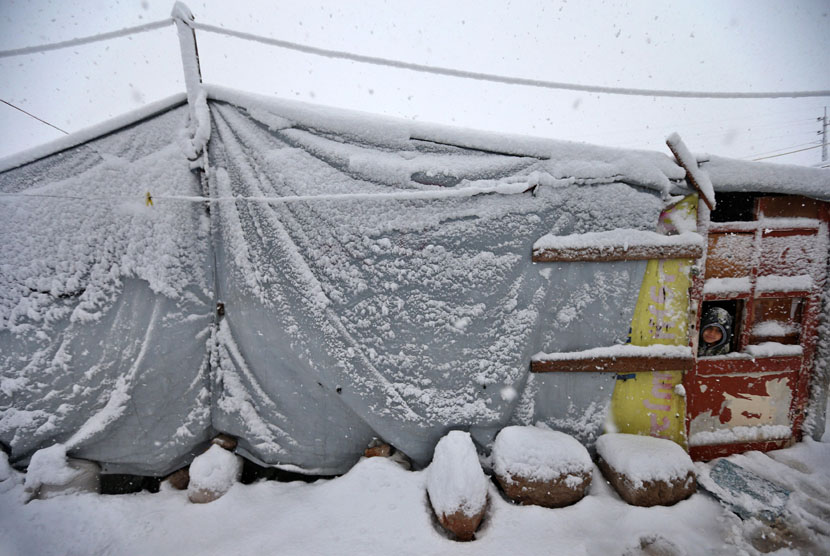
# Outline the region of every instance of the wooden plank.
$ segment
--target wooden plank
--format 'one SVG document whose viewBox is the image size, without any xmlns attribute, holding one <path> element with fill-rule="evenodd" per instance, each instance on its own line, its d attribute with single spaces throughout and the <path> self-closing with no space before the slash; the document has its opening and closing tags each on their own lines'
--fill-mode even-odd
<svg viewBox="0 0 830 556">
<path fill-rule="evenodd" d="M 708 191 L 712 186 L 705 174 L 698 175 L 700 171 L 696 164 L 696 160 L 677 134 L 673 134 L 665 141 L 674 156 L 679 166 L 683 168 L 686 172 L 686 179 L 698 193 L 703 201 L 710 210 L 715 210 L 715 199 L 709 197 L 714 195 L 714 191 Z M 697 180 L 698 176 L 709 185 L 706 187 Z"/>
<path fill-rule="evenodd" d="M 783 372 L 798 372 L 802 365 L 802 356 L 778 356 L 777 357 L 735 358 L 699 358 L 695 366 L 695 373 L 699 375 L 724 375 L 735 374 Z"/>
<path fill-rule="evenodd" d="M 702 254 L 702 248 L 696 245 L 678 244 L 676 245 L 644 246 L 609 245 L 578 248 L 550 248 L 534 250 L 532 256 L 533 262 L 575 262 L 579 261 L 600 262 L 635 260 L 668 259 L 698 259 Z"/>
<path fill-rule="evenodd" d="M 635 356 L 618 356 L 616 357 L 600 357 L 577 359 L 536 360 L 531 362 L 531 371 L 536 373 L 551 372 L 641 372 L 671 370 L 687 370 L 692 368 L 694 364 L 694 357 L 657 357 Z"/>
</svg>

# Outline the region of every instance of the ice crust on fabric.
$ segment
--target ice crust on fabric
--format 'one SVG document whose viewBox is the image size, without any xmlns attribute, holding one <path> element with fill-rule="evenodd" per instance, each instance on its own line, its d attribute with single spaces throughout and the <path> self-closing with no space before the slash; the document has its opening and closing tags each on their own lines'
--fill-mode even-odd
<svg viewBox="0 0 830 556">
<path fill-rule="evenodd" d="M 150 208 L 143 203 L 147 190 L 158 196 L 199 193 L 199 181 L 191 172 L 184 152 L 186 108 L 176 108 L 74 148 L 0 174 L 0 191 L 34 196 L 8 196 L 0 204 L 0 233 L 5 238 L 0 250 L 3 269 L 0 273 L 0 439 L 11 448 L 12 461 L 26 460 L 36 449 L 77 434 L 70 449 L 74 455 L 106 463 L 111 472 L 163 473 L 186 458 L 194 446 L 205 439 L 209 422 L 206 339 L 212 319 L 212 263 L 207 240 L 209 225 L 200 204 L 158 201 Z"/>
<path fill-rule="evenodd" d="M 347 141 L 363 143 L 387 149 L 410 149 L 413 140 L 430 143 L 435 146 L 449 145 L 475 151 L 536 158 L 545 161 L 539 168 L 556 179 L 573 178 L 584 183 L 605 183 L 620 181 L 654 189 L 667 194 L 676 182 L 685 178 L 685 172 L 666 155 L 655 152 L 617 149 L 572 142 L 492 133 L 396 119 L 360 112 L 329 108 L 293 101 L 271 98 L 210 85 L 206 87 L 210 99 L 227 102 L 242 108 L 255 118 L 267 119 L 275 117 L 287 119 L 299 128 L 331 133 L 344 137 Z"/>
<path fill-rule="evenodd" d="M 434 444 L 450 426 L 499 426 L 508 421 L 520 397 L 501 397 L 503 388 L 522 389 L 527 377 L 527 359 L 541 346 L 551 351 L 583 348 L 624 341 L 645 264 L 626 262 L 604 266 L 558 266 L 543 276 L 529 258 L 533 242 L 546 233 L 654 226 L 663 204 L 657 195 L 618 183 L 587 185 L 553 183 L 539 186 L 536 193 L 488 194 L 460 198 L 404 199 L 370 195 L 412 191 L 413 184 L 385 179 L 389 166 L 366 159 L 359 176 L 327 154 L 339 150 L 349 137 L 303 129 L 305 150 L 283 129 L 273 131 L 233 105 L 213 103 L 214 130 L 210 147 L 212 195 L 223 199 L 213 205 L 218 241 L 219 288 L 237 353 L 222 369 L 245 366 L 266 397 L 278 400 L 279 412 L 268 410 L 266 421 L 298 441 L 287 458 L 265 443 L 252 442 L 243 448 L 268 464 L 320 467 L 319 453 L 332 454 L 324 466 L 339 464 L 341 473 L 358 457 L 372 436 L 380 436 L 423 465 L 429 462 Z M 532 164 L 497 180 L 473 180 L 456 187 L 473 188 L 481 184 L 521 184 L 540 179 Z M 246 426 L 240 412 L 214 405 L 213 422 L 240 437 Z M 408 143 L 405 150 L 455 160 L 462 156 L 496 159 L 454 148 Z M 313 195 L 315 200 L 281 203 L 248 198 Z M 311 407 L 324 408 L 324 422 L 309 419 Z M 367 195 L 357 200 L 319 197 L 344 193 Z M 426 192 L 448 191 L 447 187 L 418 184 Z M 339 439 L 334 438 L 337 427 L 346 429 Z"/>
</svg>

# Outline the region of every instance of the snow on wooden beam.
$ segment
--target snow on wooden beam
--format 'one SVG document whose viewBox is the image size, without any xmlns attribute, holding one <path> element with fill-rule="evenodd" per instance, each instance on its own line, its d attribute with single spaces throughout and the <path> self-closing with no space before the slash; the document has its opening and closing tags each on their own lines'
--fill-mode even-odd
<svg viewBox="0 0 830 556">
<path fill-rule="evenodd" d="M 672 346 L 660 345 L 644 346 L 619 345 L 574 352 L 538 353 L 531 358 L 531 372 L 638 372 L 672 370 L 687 370 L 693 368 L 694 360 L 689 346 Z"/>
<path fill-rule="evenodd" d="M 543 236 L 534 243 L 532 257 L 533 262 L 610 261 L 689 258 L 694 260 L 703 254 L 703 237 L 695 232 L 687 232 L 677 235 L 669 236 L 650 231 L 627 229 L 616 229 L 610 231 L 558 236 L 550 234 Z"/>
<path fill-rule="evenodd" d="M 715 194 L 713 186 L 707 173 L 698 167 L 697 160 L 688 149 L 677 133 L 672 133 L 666 140 L 667 145 L 675 157 L 678 163 L 686 172 L 686 179 L 701 196 L 707 206 L 710 210 L 714 210 L 716 205 Z"/>
<path fill-rule="evenodd" d="M 193 27 L 194 17 L 188 7 L 183 2 L 175 2 L 171 15 L 177 28 L 188 100 L 192 111 L 201 88 L 202 80 L 195 34 Z M 194 120 L 195 116 L 191 114 Z"/>
</svg>

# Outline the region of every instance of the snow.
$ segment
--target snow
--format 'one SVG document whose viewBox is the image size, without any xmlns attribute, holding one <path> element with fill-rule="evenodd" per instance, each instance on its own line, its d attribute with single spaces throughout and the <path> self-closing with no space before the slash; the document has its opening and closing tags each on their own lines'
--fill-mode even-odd
<svg viewBox="0 0 830 556">
<path fill-rule="evenodd" d="M 716 205 L 715 192 L 713 185 L 706 170 L 702 170 L 698 165 L 698 159 L 690 152 L 677 133 L 672 133 L 667 139 L 667 143 L 681 164 L 686 170 L 710 208 L 714 209 Z"/>
<path fill-rule="evenodd" d="M 534 251 L 546 249 L 587 249 L 591 248 L 604 249 L 622 247 L 625 251 L 630 247 L 703 247 L 703 237 L 695 232 L 686 232 L 676 235 L 666 235 L 647 230 L 625 229 L 615 229 L 601 232 L 591 232 L 561 236 L 548 234 L 538 239 L 533 246 Z"/>
<path fill-rule="evenodd" d="M 192 140 L 192 152 L 188 152 L 188 158 L 191 160 L 202 154 L 206 147 L 210 137 L 211 128 L 210 119 L 210 114 L 207 102 L 206 92 L 201 87 L 194 102 L 193 111 L 196 120 L 192 124 L 194 128 Z"/>
<path fill-rule="evenodd" d="M 792 435 L 792 427 L 785 425 L 760 425 L 756 426 L 738 426 L 712 431 L 702 431 L 694 433 L 689 437 L 689 446 L 697 446 L 773 440 L 790 438 Z"/>
<path fill-rule="evenodd" d="M 507 479 L 512 476 L 534 481 L 549 481 L 568 475 L 569 479 L 581 481 L 580 474 L 591 473 L 593 464 L 586 448 L 574 438 L 561 432 L 538 427 L 522 426 L 511 426 L 503 428 L 496 437 L 492 450 L 493 471 L 498 475 Z"/>
<path fill-rule="evenodd" d="M 701 162 L 701 166 L 709 175 L 717 191 L 734 192 L 785 193 L 796 195 L 803 195 L 823 200 L 830 200 L 830 173 L 822 169 L 801 166 L 748 161 L 721 157 L 707 154 Z"/>
<path fill-rule="evenodd" d="M 771 275 L 769 276 L 758 276 L 756 284 L 756 291 L 761 292 L 765 292 L 778 291 L 782 292 L 803 291 L 811 291 L 813 288 L 813 278 L 809 275 L 787 276 L 777 276 Z"/>
<path fill-rule="evenodd" d="M 407 471 L 385 458 L 363 459 L 342 477 L 312 483 L 264 481 L 248 485 L 238 484 L 221 499 L 206 505 L 188 504 L 186 492 L 171 490 L 124 495 L 71 494 L 23 504 L 22 486 L 13 479 L 0 482 L 0 536 L 7 556 L 83 554 L 153 555 L 162 556 L 191 552 L 205 555 L 238 554 L 366 554 L 369 545 L 372 552 L 419 556 L 426 554 L 494 555 L 513 554 L 639 554 L 641 544 L 670 547 L 677 554 L 756 554 L 752 541 L 771 530 L 755 520 L 743 521 L 702 491 L 673 506 L 644 508 L 627 505 L 605 482 L 596 467 L 590 493 L 575 505 L 560 509 L 516 505 L 502 498 L 496 486 L 488 484 L 490 508 L 474 543 L 454 543 L 435 526 L 424 495 L 426 472 Z M 789 490 L 785 522 L 794 542 L 790 553 L 820 553 L 830 542 L 830 520 L 822 508 L 830 496 L 830 444 L 806 441 L 791 448 L 767 453 L 751 452 L 728 459 Z M 701 477 L 712 464 L 697 464 Z"/>
<path fill-rule="evenodd" d="M 626 344 L 612 346 L 593 348 L 581 351 L 550 353 L 538 352 L 532 356 L 532 361 L 568 361 L 598 358 L 651 357 L 667 357 L 692 358 L 691 348 L 687 346 L 658 345 L 638 346 Z"/>
<path fill-rule="evenodd" d="M 188 487 L 189 492 L 204 490 L 216 493 L 226 493 L 238 480 L 242 471 L 242 461 L 240 457 L 229 451 L 217 445 L 212 445 L 209 449 L 195 458 L 191 464 L 189 470 L 190 481 Z"/>
<path fill-rule="evenodd" d="M 130 127 L 131 120 L 154 114 L 145 110 L 100 127 L 93 132 L 109 134 L 80 146 L 0 174 L 0 236 L 4 237 L 0 265 L 0 435 L 12 451 L 12 460 L 26 459 L 37 449 L 62 441 L 74 456 L 107 437 L 104 450 L 97 444 L 93 459 L 106 462 L 141 458 L 145 471 L 162 472 L 199 440 L 206 426 L 204 414 L 188 436 L 169 440 L 190 412 L 203 410 L 208 399 L 199 398 L 206 354 L 204 339 L 195 338 L 212 321 L 208 273 L 208 223 L 202 207 L 194 203 L 143 205 L 146 191 L 161 195 L 198 193 L 199 181 L 190 171 L 184 148 L 186 144 L 186 107 L 177 107 Z M 162 338 L 176 349 L 160 349 Z M 175 455 L 168 452 L 175 444 L 181 452 Z M 166 441 L 155 445 L 155 435 Z"/>
<path fill-rule="evenodd" d="M 596 444 L 597 454 L 601 457 L 616 471 L 626 476 L 633 484 L 634 488 L 641 488 L 645 481 L 669 481 L 685 478 L 689 472 L 694 473 L 695 469 L 690 457 L 681 446 L 669 440 L 647 436 L 618 433 L 600 435 Z"/>
<path fill-rule="evenodd" d="M 475 447 L 469 433 L 461 431 L 451 431 L 439 441 L 435 448 L 433 459 L 426 471 L 426 486 L 430 502 L 437 515 L 451 515 L 459 511 L 470 517 L 477 515 L 487 503 L 487 499 L 489 480 L 482 470 Z"/>
<path fill-rule="evenodd" d="M 577 183 L 591 184 L 621 181 L 654 189 L 666 194 L 686 175 L 669 157 L 661 153 L 603 147 L 578 143 L 457 128 L 436 124 L 395 119 L 361 112 L 330 108 L 247 93 L 213 85 L 205 85 L 209 99 L 231 103 L 242 108 L 258 119 L 268 114 L 291 122 L 294 127 L 338 134 L 353 141 L 386 148 L 409 149 L 411 140 L 468 148 L 493 153 L 541 159 L 538 176 L 549 176 L 557 180 L 573 179 Z"/>
<path fill-rule="evenodd" d="M 709 278 L 704 283 L 704 294 L 709 294 L 740 293 L 749 292 L 751 288 L 751 281 L 750 277 L 739 277 L 735 278 Z"/>
<path fill-rule="evenodd" d="M 43 485 L 65 485 L 81 473 L 69 466 L 66 454 L 66 447 L 61 444 L 55 444 L 49 447 L 41 449 L 34 453 L 31 459 L 25 475 L 25 487 L 27 491 L 34 493 Z"/>
<path fill-rule="evenodd" d="M 803 351 L 801 345 L 793 345 L 783 344 L 776 342 L 761 342 L 763 343 L 752 345 L 747 345 L 744 351 L 753 357 L 771 357 L 794 356 L 801 356 Z"/>
<path fill-rule="evenodd" d="M 186 98 L 184 92 L 148 104 L 137 109 L 123 114 L 96 125 L 86 128 L 44 144 L 0 159 L 0 173 L 5 171 L 88 142 L 169 110 L 184 103 Z"/>
<path fill-rule="evenodd" d="M 811 231 L 818 228 L 821 223 L 818 219 L 802 217 L 766 217 L 762 215 L 758 220 L 730 222 L 723 223 L 719 222 L 710 222 L 709 227 L 709 232 L 718 232 L 755 231 L 759 229 L 765 232 L 774 230 L 795 229 Z"/>
<path fill-rule="evenodd" d="M 752 329 L 752 334 L 757 337 L 777 337 L 784 336 L 798 332 L 799 328 L 798 326 L 777 321 L 766 321 L 755 324 Z"/>
</svg>

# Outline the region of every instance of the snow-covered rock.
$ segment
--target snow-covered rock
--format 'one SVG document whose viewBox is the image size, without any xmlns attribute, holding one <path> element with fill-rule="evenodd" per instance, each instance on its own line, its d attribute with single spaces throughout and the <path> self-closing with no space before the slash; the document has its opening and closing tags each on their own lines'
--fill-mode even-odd
<svg viewBox="0 0 830 556">
<path fill-rule="evenodd" d="M 206 503 L 214 501 L 226 493 L 241 476 L 243 464 L 241 457 L 214 444 L 204 453 L 196 457 L 190 466 L 189 474 L 188 497 L 192 503 Z"/>
<path fill-rule="evenodd" d="M 669 440 L 645 436 L 618 433 L 601 435 L 596 444 L 597 453 L 599 457 L 598 465 L 605 476 L 623 499 L 629 503 L 638 506 L 671 505 L 688 497 L 696 491 L 696 479 L 695 468 L 690 457 L 681 446 Z"/>
<path fill-rule="evenodd" d="M 185 490 L 188 488 L 190 479 L 189 470 L 188 466 L 175 471 L 163 479 L 165 484 L 166 483 L 175 490 Z"/>
<path fill-rule="evenodd" d="M 427 488 L 430 502 L 435 513 L 443 527 L 454 534 L 460 540 L 471 540 L 483 517 L 487 506 L 488 479 L 481 468 L 476 450 L 469 433 L 460 431 L 452 431 L 439 441 L 435 448 L 433 459 L 427 470 Z"/>
<path fill-rule="evenodd" d="M 532 504 L 550 507 L 562 507 L 576 502 L 586 494 L 591 482 L 593 464 L 587 449 L 576 439 L 564 433 L 543 428 L 523 426 L 510 426 L 500 431 L 493 445 L 493 469 L 497 479 L 508 497 L 523 504 Z"/>
</svg>

